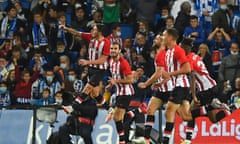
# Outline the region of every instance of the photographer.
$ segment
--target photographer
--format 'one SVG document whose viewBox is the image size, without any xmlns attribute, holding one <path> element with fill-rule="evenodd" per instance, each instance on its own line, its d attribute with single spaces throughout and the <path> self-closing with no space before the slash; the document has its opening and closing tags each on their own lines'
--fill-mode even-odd
<svg viewBox="0 0 240 144">
<path fill-rule="evenodd" d="M 85 144 L 93 144 L 92 138 L 91 137 L 91 133 L 92 133 L 95 120 L 96 117 L 98 112 L 96 104 L 96 100 L 90 98 L 79 104 L 77 101 L 76 103 L 77 99 L 73 102 L 72 107 L 64 107 L 64 109 L 66 112 L 72 114 L 67 118 L 67 122 L 59 128 L 59 132 L 60 140 L 62 144 L 72 144 L 70 134 L 76 135 L 80 135 L 83 139 Z"/>
<path fill-rule="evenodd" d="M 220 90 L 223 90 L 224 86 L 225 88 L 224 95 L 226 96 L 221 96 L 221 98 L 220 98 L 223 102 L 227 102 L 228 99 L 229 101 L 230 96 L 228 93 L 230 89 L 228 90 L 227 91 L 226 87 L 230 87 L 234 83 L 234 79 L 237 79 L 235 78 L 240 77 L 240 60 L 239 49 L 239 45 L 236 43 L 234 42 L 231 44 L 230 51 L 231 54 L 227 56 L 223 59 L 221 64 L 220 64 L 218 76 L 219 82 L 219 86 Z"/>
</svg>

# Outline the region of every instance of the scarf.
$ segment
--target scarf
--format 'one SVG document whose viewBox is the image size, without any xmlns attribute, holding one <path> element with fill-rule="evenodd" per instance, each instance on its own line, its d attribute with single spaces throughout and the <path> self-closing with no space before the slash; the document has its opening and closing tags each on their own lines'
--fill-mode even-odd
<svg viewBox="0 0 240 144">
<path fill-rule="evenodd" d="M 9 23 L 8 24 L 9 20 L 8 22 L 8 16 L 6 16 L 3 20 L 1 26 L 1 36 L 2 38 L 6 38 L 13 37 L 13 34 L 16 30 L 16 18 L 15 18 Z"/>
<path fill-rule="evenodd" d="M 33 42 L 34 48 L 39 48 L 40 46 L 44 46 L 48 45 L 48 39 L 46 35 L 46 33 L 43 22 L 41 22 L 40 27 L 40 29 L 37 25 L 36 22 L 34 22 L 32 32 L 33 38 Z"/>
<path fill-rule="evenodd" d="M 58 26 L 57 38 L 59 38 L 63 41 L 65 46 L 67 46 L 67 40 L 66 39 L 64 30 L 58 27 L 61 25 L 62 24 L 58 23 Z"/>
</svg>

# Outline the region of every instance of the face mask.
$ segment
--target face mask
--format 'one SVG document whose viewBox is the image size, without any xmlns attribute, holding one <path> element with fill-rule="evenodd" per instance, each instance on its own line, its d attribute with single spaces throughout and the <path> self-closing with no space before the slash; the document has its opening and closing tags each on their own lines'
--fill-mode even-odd
<svg viewBox="0 0 240 144">
<path fill-rule="evenodd" d="M 236 52 L 232 51 L 231 50 L 231 55 L 238 55 L 239 52 L 237 50 Z"/>
<path fill-rule="evenodd" d="M 165 19 L 169 16 L 167 15 L 163 16 L 160 17 L 163 19 Z"/>
<path fill-rule="evenodd" d="M 116 34 L 119 38 L 121 36 L 121 32 L 116 32 Z"/>
<path fill-rule="evenodd" d="M 75 80 L 75 76 L 69 75 L 68 78 L 69 81 L 74 81 Z"/>
<path fill-rule="evenodd" d="M 63 50 L 57 50 L 57 53 L 63 53 L 65 51 Z"/>
<path fill-rule="evenodd" d="M 49 82 L 52 82 L 53 81 L 53 77 L 51 76 L 46 76 L 46 80 Z"/>
<path fill-rule="evenodd" d="M 62 69 L 66 69 L 67 65 L 62 63 L 61 65 L 60 63 L 60 66 Z"/>
<path fill-rule="evenodd" d="M 139 30 L 139 32 L 145 33 L 146 31 L 144 28 L 143 30 Z"/>
<path fill-rule="evenodd" d="M 55 102 L 60 105 L 62 104 L 63 100 L 61 99 L 56 99 Z"/>
<path fill-rule="evenodd" d="M 44 8 L 48 8 L 48 3 L 44 3 L 43 6 Z"/>
<path fill-rule="evenodd" d="M 228 8 L 227 5 L 223 4 L 225 5 L 220 5 L 220 9 L 225 10 L 229 9 Z"/>
<path fill-rule="evenodd" d="M 6 93 L 7 89 L 6 87 L 0 87 L 0 93 L 2 94 Z"/>
<path fill-rule="evenodd" d="M 156 54 L 152 53 L 151 52 L 150 57 L 154 59 L 155 55 Z"/>
</svg>

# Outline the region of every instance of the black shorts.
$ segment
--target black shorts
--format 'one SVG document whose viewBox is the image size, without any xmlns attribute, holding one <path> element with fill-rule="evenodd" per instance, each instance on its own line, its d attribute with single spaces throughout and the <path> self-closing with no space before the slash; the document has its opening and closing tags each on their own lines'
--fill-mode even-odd
<svg viewBox="0 0 240 144">
<path fill-rule="evenodd" d="M 164 92 L 156 91 L 156 93 L 154 97 L 158 98 L 158 99 L 162 100 L 163 103 L 167 103 L 169 99 L 171 92 Z"/>
<path fill-rule="evenodd" d="M 171 93 L 169 98 L 169 102 L 170 101 L 177 104 L 182 104 L 182 102 L 186 97 L 187 96 L 189 95 L 189 88 L 185 87 L 175 87 Z"/>
<path fill-rule="evenodd" d="M 196 97 L 197 95 L 198 100 L 200 100 L 201 105 L 203 105 L 210 104 L 212 101 L 214 97 L 215 99 L 216 94 L 215 87 L 213 88 L 211 88 L 205 91 L 197 92 Z"/>
<path fill-rule="evenodd" d="M 116 99 L 116 106 L 120 108 L 127 109 L 128 109 L 131 99 L 132 101 L 132 96 L 128 95 L 123 95 L 121 96 L 117 96 Z"/>
<path fill-rule="evenodd" d="M 106 73 L 106 70 L 94 68 L 89 67 L 89 73 L 88 71 L 89 75 L 88 74 L 89 78 L 89 84 L 90 84 L 95 87 L 96 86 L 98 86 L 100 81 L 102 81 Z"/>
</svg>

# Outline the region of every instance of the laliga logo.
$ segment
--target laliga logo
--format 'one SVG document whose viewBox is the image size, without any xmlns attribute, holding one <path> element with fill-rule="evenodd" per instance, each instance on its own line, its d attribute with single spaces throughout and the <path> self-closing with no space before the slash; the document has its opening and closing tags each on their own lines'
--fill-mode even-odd
<svg viewBox="0 0 240 144">
<path fill-rule="evenodd" d="M 185 139 L 186 138 L 186 134 L 187 122 L 182 122 L 179 127 L 179 132 L 181 137 Z M 198 129 L 197 125 L 195 125 L 192 135 L 192 139 L 195 139 L 197 135 Z"/>
<path fill-rule="evenodd" d="M 213 124 L 208 124 L 206 120 L 201 121 L 200 126 L 201 124 L 201 132 L 198 134 L 202 137 L 207 137 L 211 136 L 216 137 L 235 137 L 236 139 L 236 140 L 240 141 L 240 124 L 236 123 L 234 118 L 229 121 L 231 122 L 223 121 L 221 123 Z M 187 122 L 182 122 L 179 127 L 179 131 L 180 135 L 182 138 L 186 138 L 186 134 Z M 198 130 L 199 130 L 197 125 L 196 124 L 191 138 L 195 139 L 197 135 Z"/>
</svg>

